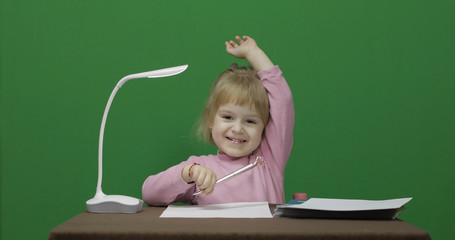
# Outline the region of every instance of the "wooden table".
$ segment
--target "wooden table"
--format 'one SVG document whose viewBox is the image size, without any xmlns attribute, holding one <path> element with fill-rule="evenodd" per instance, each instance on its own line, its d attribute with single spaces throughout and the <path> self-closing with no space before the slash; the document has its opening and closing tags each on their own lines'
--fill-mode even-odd
<svg viewBox="0 0 455 240">
<path fill-rule="evenodd" d="M 49 240 L 83 239 L 87 240 L 98 239 L 182 239 L 186 240 L 195 239 L 201 240 L 206 239 L 228 240 L 241 239 L 272 239 L 276 240 L 287 239 L 304 239 L 315 240 L 332 239 L 343 240 L 348 239 L 353 240 L 358 239 L 423 240 L 432 239 L 427 232 L 401 220 L 332 220 L 284 218 L 276 217 L 272 219 L 231 219 L 219 218 L 205 219 L 159 218 L 165 207 L 144 207 L 140 213 L 132 214 L 100 214 L 84 212 L 65 222 L 51 230 L 49 236 Z"/>
</svg>

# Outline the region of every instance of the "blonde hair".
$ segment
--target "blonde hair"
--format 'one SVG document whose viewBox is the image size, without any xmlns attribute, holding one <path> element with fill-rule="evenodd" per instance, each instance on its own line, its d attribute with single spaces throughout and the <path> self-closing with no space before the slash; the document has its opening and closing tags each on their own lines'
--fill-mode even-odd
<svg viewBox="0 0 455 240">
<path fill-rule="evenodd" d="M 236 105 L 249 105 L 250 108 L 254 108 L 260 116 L 265 126 L 266 126 L 269 118 L 269 104 L 267 92 L 265 88 L 262 84 L 255 70 L 251 67 L 237 67 L 234 64 L 233 67 L 221 73 L 212 85 L 210 93 L 204 110 L 199 123 L 198 132 L 203 139 L 210 144 L 214 144 L 211 132 L 211 127 L 219 107 L 225 104 L 232 103 Z"/>
</svg>

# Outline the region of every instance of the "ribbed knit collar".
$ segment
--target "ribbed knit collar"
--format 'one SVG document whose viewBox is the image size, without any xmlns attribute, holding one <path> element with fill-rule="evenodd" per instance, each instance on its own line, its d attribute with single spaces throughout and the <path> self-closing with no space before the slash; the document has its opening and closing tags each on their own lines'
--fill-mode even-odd
<svg viewBox="0 0 455 240">
<path fill-rule="evenodd" d="M 222 160 L 220 161 L 225 161 L 238 162 L 240 164 L 244 164 L 249 162 L 249 156 L 238 157 L 234 157 L 224 154 L 220 153 L 219 149 L 217 153 L 218 159 Z"/>
</svg>

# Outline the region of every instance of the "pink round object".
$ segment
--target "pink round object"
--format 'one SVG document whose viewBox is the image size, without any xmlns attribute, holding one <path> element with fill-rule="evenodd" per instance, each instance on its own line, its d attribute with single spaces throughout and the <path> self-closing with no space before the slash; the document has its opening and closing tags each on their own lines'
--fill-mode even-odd
<svg viewBox="0 0 455 240">
<path fill-rule="evenodd" d="M 293 195 L 293 199 L 308 199 L 308 197 L 307 193 L 294 193 Z"/>
</svg>

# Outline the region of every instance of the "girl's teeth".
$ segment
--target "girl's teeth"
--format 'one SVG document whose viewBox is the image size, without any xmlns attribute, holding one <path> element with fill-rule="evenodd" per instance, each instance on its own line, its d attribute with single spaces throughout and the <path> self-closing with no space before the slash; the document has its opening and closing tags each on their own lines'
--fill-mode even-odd
<svg viewBox="0 0 455 240">
<path fill-rule="evenodd" d="M 244 142 L 247 140 L 242 140 L 230 138 L 228 138 L 229 140 L 236 143 Z"/>
</svg>

